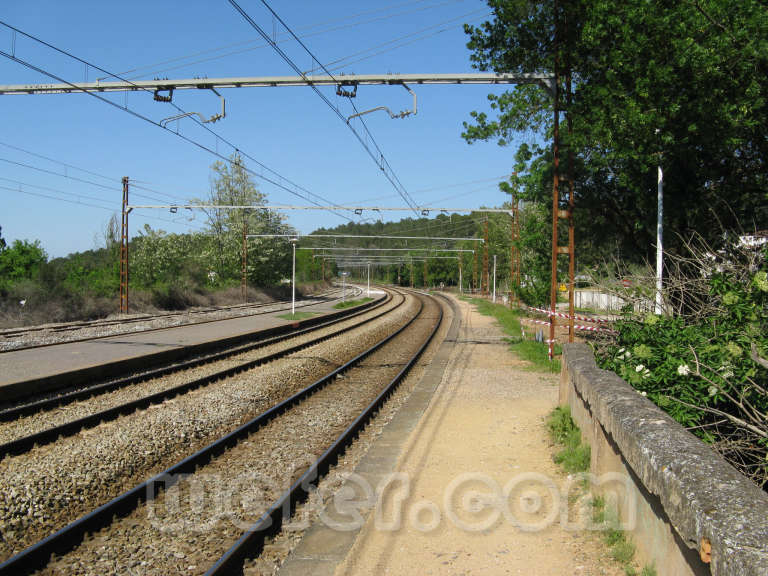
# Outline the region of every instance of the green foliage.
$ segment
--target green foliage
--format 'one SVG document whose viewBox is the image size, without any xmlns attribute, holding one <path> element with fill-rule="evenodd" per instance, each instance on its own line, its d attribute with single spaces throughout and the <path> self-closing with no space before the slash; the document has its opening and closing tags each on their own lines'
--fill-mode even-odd
<svg viewBox="0 0 768 576">
<path fill-rule="evenodd" d="M 548 354 L 548 346 L 544 343 L 522 339 L 522 333 L 519 312 L 504 305 L 494 304 L 485 299 L 477 298 L 466 299 L 476 306 L 479 313 L 494 317 L 499 323 L 503 331 L 509 336 L 510 348 L 520 359 L 528 362 L 531 370 L 560 373 L 560 362 L 556 359 L 550 361 Z M 561 353 L 560 347 L 556 345 L 555 350 L 556 356 Z"/>
<path fill-rule="evenodd" d="M 635 546 L 628 538 L 625 531 L 619 528 L 619 522 L 615 510 L 607 508 L 605 500 L 602 496 L 594 496 L 592 500 L 592 521 L 601 528 L 603 541 L 610 549 L 610 555 L 617 562 L 623 565 L 625 572 L 629 576 L 637 576 L 637 571 L 633 563 L 635 552 Z M 655 568 L 651 565 L 643 568 L 641 574 L 647 576 L 655 576 Z"/>
<path fill-rule="evenodd" d="M 344 309 L 353 307 L 361 305 L 371 301 L 373 298 L 365 297 L 360 299 L 354 300 L 347 300 L 343 302 L 340 302 L 334 305 L 333 308 L 338 309 Z"/>
<path fill-rule="evenodd" d="M 644 0 L 561 0 L 557 15 L 552 2 L 539 3 L 526 0 L 488 0 L 494 17 L 480 26 L 466 26 L 473 67 L 498 72 L 534 73 L 553 72 L 555 20 L 568 23 L 558 40 L 561 66 L 573 69 L 574 97 L 569 114 L 575 128 L 570 148 L 575 151 L 577 249 L 582 265 L 610 254 L 639 263 L 652 256 L 655 232 L 656 165 L 665 167 L 665 228 L 683 236 L 696 229 L 717 247 L 721 229 L 765 229 L 768 219 L 765 127 L 768 123 L 768 11 L 760 0 L 649 3 Z M 523 85 L 503 94 L 488 96 L 492 114 L 472 113 L 462 136 L 469 142 L 495 140 L 502 146 L 525 138 L 516 155 L 518 175 L 511 180 L 520 200 L 541 201 L 551 211 L 552 153 L 546 143 L 552 135 L 552 98 L 542 86 Z M 667 247 L 676 252 L 682 243 L 674 234 L 665 234 Z"/>
<path fill-rule="evenodd" d="M 553 441 L 563 447 L 555 456 L 555 462 L 561 465 L 566 472 L 571 473 L 585 472 L 589 470 L 591 453 L 590 446 L 582 442 L 580 431 L 574 422 L 567 406 L 557 406 L 547 419 L 547 427 Z"/>
<path fill-rule="evenodd" d="M 473 298 L 468 301 L 476 306 L 479 313 L 486 316 L 491 316 L 495 318 L 500 325 L 503 331 L 508 335 L 517 340 L 521 337 L 521 329 L 519 317 L 519 313 L 503 305 L 495 304 L 485 299 L 477 298 Z"/>
<path fill-rule="evenodd" d="M 21 280 L 28 280 L 37 278 L 41 268 L 47 261 L 47 256 L 39 241 L 30 242 L 26 240 L 16 240 L 9 246 L 4 247 L 0 253 L 0 294 L 6 293 L 12 284 Z"/>
<path fill-rule="evenodd" d="M 313 317 L 318 314 L 314 312 L 298 311 L 293 314 L 288 313 L 286 314 L 278 315 L 278 319 L 279 318 L 291 321 L 301 320 Z"/>
<path fill-rule="evenodd" d="M 243 237 L 244 227 L 248 234 L 287 234 L 295 232 L 283 222 L 283 216 L 276 212 L 259 208 L 247 209 L 206 209 L 208 229 L 199 251 L 184 251 L 187 255 L 198 255 L 199 261 L 196 266 L 199 270 L 205 267 L 205 272 L 214 271 L 218 282 L 224 285 L 239 281 L 242 275 Z M 239 154 L 234 153 L 229 163 L 217 162 L 212 165 L 209 197 L 205 203 L 213 205 L 244 206 L 259 206 L 264 204 L 265 196 L 257 190 L 252 178 Z M 276 284 L 291 274 L 291 247 L 285 238 L 253 238 L 248 240 L 248 260 L 247 277 L 252 285 L 267 286 Z"/>
<path fill-rule="evenodd" d="M 768 283 L 766 279 L 768 260 L 763 254 L 757 270 L 738 263 L 738 253 L 728 253 L 718 267 L 715 263 L 708 279 L 707 313 L 671 316 L 627 315 L 614 326 L 620 333 L 615 341 L 597 351 L 600 366 L 615 372 L 705 441 L 722 447 L 726 458 L 762 486 L 768 484 L 768 425 L 764 415 L 768 413 L 768 370 L 755 359 L 768 356 Z M 738 450 L 739 445 L 746 447 L 746 451 Z"/>
</svg>

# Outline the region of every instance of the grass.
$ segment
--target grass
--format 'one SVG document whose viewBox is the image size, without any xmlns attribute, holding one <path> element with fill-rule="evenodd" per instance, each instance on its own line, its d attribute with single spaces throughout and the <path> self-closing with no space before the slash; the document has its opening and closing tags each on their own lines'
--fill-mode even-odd
<svg viewBox="0 0 768 576">
<path fill-rule="evenodd" d="M 289 313 L 287 314 L 278 315 L 278 319 L 279 318 L 291 321 L 300 320 L 306 319 L 316 315 L 316 313 L 312 312 L 299 311 L 294 313 L 293 315 Z"/>
<path fill-rule="evenodd" d="M 512 351 L 516 353 L 519 358 L 530 363 L 531 370 L 560 373 L 560 361 L 556 358 L 550 362 L 548 355 L 548 344 L 523 339 L 519 312 L 501 304 L 494 304 L 485 299 L 462 297 L 462 299 L 476 306 L 479 313 L 488 316 L 494 317 L 500 325 L 503 331 L 509 336 L 508 340 Z M 554 351 L 556 356 L 561 355 L 561 347 L 557 344 Z"/>
<path fill-rule="evenodd" d="M 569 474 L 589 471 L 591 452 L 589 445 L 582 442 L 580 431 L 573 420 L 568 406 L 559 406 L 553 410 L 547 420 L 547 426 L 551 439 L 563 448 L 553 458 Z M 602 526 L 602 539 L 608 548 L 611 558 L 622 566 L 627 576 L 658 576 L 654 565 L 647 565 L 639 572 L 634 563 L 635 546 L 620 527 L 617 513 L 607 508 L 605 500 L 602 496 L 594 496 L 592 500 L 592 520 L 598 526 Z"/>
<path fill-rule="evenodd" d="M 626 576 L 657 576 L 657 571 L 653 565 L 645 565 L 639 572 L 634 563 L 635 547 L 627 536 L 625 531 L 620 529 L 617 514 L 613 511 L 607 509 L 604 497 L 598 496 L 592 499 L 593 513 L 593 519 L 596 524 L 605 524 L 602 533 L 603 542 L 609 547 L 611 558 L 623 566 Z"/>
<path fill-rule="evenodd" d="M 365 297 L 357 300 L 348 300 L 335 304 L 332 308 L 339 309 L 344 309 L 360 305 L 369 302 L 374 299 L 369 297 Z"/>
<path fill-rule="evenodd" d="M 589 445 L 582 442 L 580 431 L 574 422 L 567 406 L 559 406 L 554 409 L 547 420 L 547 426 L 552 440 L 563 448 L 555 456 L 554 461 L 563 467 L 566 472 L 571 473 L 586 472 L 590 468 L 591 450 Z"/>
</svg>

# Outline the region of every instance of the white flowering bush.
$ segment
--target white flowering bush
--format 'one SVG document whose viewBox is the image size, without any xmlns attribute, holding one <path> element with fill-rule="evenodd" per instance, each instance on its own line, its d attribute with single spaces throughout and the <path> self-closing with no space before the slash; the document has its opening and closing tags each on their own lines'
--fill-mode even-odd
<svg viewBox="0 0 768 576">
<path fill-rule="evenodd" d="M 614 325 L 619 335 L 612 341 L 599 343 L 596 350 L 600 366 L 614 371 L 692 432 L 711 444 L 735 466 L 763 487 L 768 487 L 768 330 L 768 259 L 765 254 L 743 254 L 737 251 L 717 255 L 716 271 L 700 275 L 696 282 L 678 283 L 677 288 L 685 287 L 689 291 L 682 295 L 690 302 L 701 302 L 703 306 L 680 307 L 680 312 L 661 316 L 628 314 Z"/>
</svg>

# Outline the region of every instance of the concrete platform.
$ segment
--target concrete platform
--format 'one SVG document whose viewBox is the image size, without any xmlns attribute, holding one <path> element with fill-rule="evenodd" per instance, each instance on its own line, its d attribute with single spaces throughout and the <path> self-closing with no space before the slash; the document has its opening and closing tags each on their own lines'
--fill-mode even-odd
<svg viewBox="0 0 768 576">
<path fill-rule="evenodd" d="M 0 353 L 0 403 L 61 387 L 81 384 L 96 378 L 113 377 L 112 371 L 118 367 L 121 371 L 146 369 L 158 364 L 177 361 L 192 353 L 202 353 L 226 343 L 232 344 L 249 339 L 267 336 L 284 328 L 302 325 L 307 322 L 294 322 L 278 317 L 286 314 L 286 309 L 260 314 L 113 336 L 91 340 L 9 351 Z M 335 300 L 302 307 L 301 312 L 314 312 L 316 318 L 339 312 L 333 308 Z"/>
</svg>

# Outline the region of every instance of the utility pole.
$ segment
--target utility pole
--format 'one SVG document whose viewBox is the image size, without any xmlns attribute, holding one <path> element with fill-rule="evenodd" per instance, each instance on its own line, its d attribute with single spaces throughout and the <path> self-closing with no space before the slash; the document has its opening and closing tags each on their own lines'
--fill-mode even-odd
<svg viewBox="0 0 768 576">
<path fill-rule="evenodd" d="M 410 267 L 410 287 L 413 288 L 414 288 L 414 277 L 413 262 L 410 262 L 409 269 Z"/>
<path fill-rule="evenodd" d="M 129 202 L 128 198 L 129 190 L 129 179 L 127 176 L 122 178 L 123 193 L 122 204 L 121 238 L 120 257 L 120 314 L 128 314 L 129 308 L 129 265 L 128 242 L 129 227 L 128 226 L 128 216 L 129 212 L 128 208 Z"/>
<path fill-rule="evenodd" d="M 462 277 L 462 261 L 460 257 L 459 262 L 459 294 L 463 294 Z"/>
<path fill-rule="evenodd" d="M 423 263 L 423 288 L 426 290 L 428 287 L 428 275 L 427 264 L 427 260 L 425 259 Z"/>
<path fill-rule="evenodd" d="M 296 275 L 296 238 L 291 242 L 292 246 L 292 298 L 291 315 L 295 317 L 295 297 Z"/>
<path fill-rule="evenodd" d="M 497 257 L 494 253 L 493 258 L 493 295 L 492 300 L 494 304 L 496 301 L 496 259 Z"/>
<path fill-rule="evenodd" d="M 657 182 L 657 227 L 656 250 L 656 282 L 655 313 L 660 316 L 663 311 L 663 299 L 662 295 L 663 283 L 663 185 L 663 173 L 661 163 L 661 159 L 659 159 Z M 657 128 L 656 133 L 660 132 Z"/>
<path fill-rule="evenodd" d="M 568 159 L 567 174 L 561 183 L 560 162 L 560 113 L 562 105 L 560 41 L 561 29 L 559 3 L 555 0 L 554 10 L 555 18 L 554 61 L 554 103 L 553 148 L 552 260 L 551 271 L 550 311 L 549 358 L 553 360 L 556 328 L 556 313 L 558 281 L 558 255 L 563 254 L 569 256 L 569 286 L 569 343 L 574 341 L 574 302 L 575 268 L 574 218 L 574 192 L 572 120 L 571 114 L 572 92 L 572 81 L 568 51 L 566 50 L 565 82 L 566 94 L 565 110 L 567 121 L 568 141 L 567 139 Z M 568 244 L 564 246 L 559 245 L 558 223 L 560 219 L 568 219 Z M 567 182 L 567 209 L 560 210 L 562 186 Z M 567 39 L 567 21 L 565 29 Z"/>
<path fill-rule="evenodd" d="M 473 290 L 476 294 L 478 291 L 478 281 L 479 259 L 479 250 L 476 250 L 474 256 L 473 279 Z"/>
<path fill-rule="evenodd" d="M 370 262 L 368 262 L 367 265 L 367 296 L 370 297 Z"/>
<path fill-rule="evenodd" d="M 486 218 L 484 225 L 484 241 L 483 264 L 483 278 L 481 279 L 483 296 L 487 296 L 489 293 L 489 257 L 488 253 L 489 241 L 488 219 Z"/>
<path fill-rule="evenodd" d="M 509 302 L 510 308 L 513 308 L 517 301 L 517 295 L 520 284 L 520 260 L 519 262 L 520 253 L 518 244 L 519 236 L 519 220 L 518 201 L 516 196 L 513 192 L 513 208 L 510 237 L 510 263 Z"/>
</svg>

